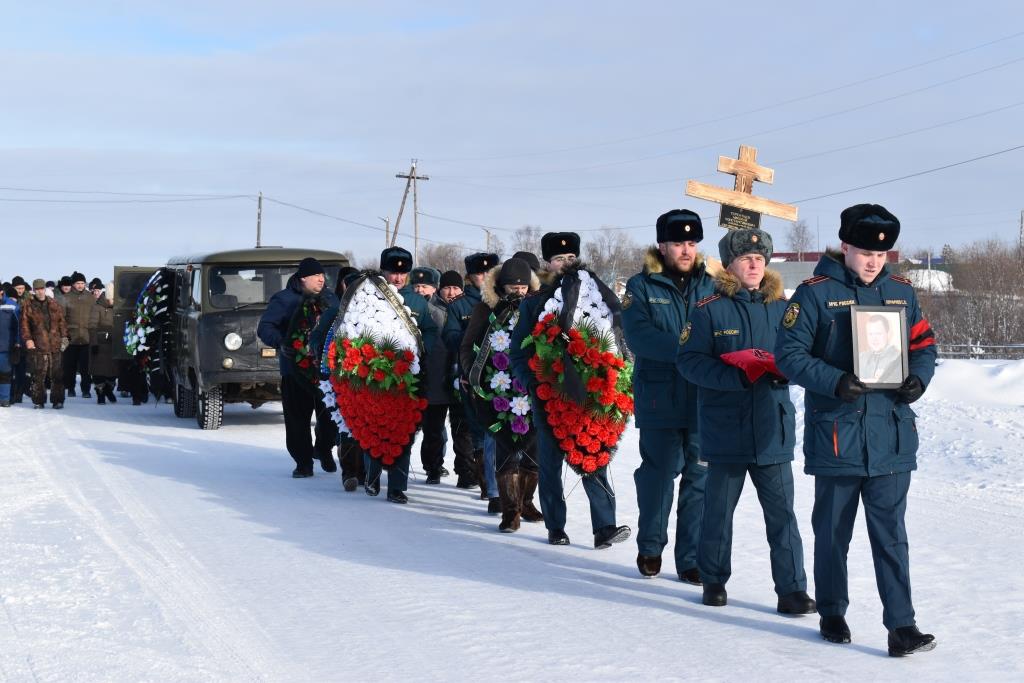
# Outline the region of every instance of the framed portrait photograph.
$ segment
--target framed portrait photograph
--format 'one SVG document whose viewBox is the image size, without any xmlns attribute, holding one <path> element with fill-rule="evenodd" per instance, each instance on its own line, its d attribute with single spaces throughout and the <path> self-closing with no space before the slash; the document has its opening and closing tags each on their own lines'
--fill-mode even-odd
<svg viewBox="0 0 1024 683">
<path fill-rule="evenodd" d="M 870 306 L 855 305 L 850 307 L 852 330 L 854 374 L 869 387 L 876 389 L 894 389 L 899 387 L 908 375 L 909 371 L 906 312 L 904 307 Z"/>
</svg>

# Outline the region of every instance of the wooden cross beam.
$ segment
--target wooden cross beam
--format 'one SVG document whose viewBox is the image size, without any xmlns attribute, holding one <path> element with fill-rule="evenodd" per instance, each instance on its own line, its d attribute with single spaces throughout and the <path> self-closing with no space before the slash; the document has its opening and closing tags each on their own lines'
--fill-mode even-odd
<svg viewBox="0 0 1024 683">
<path fill-rule="evenodd" d="M 731 220 L 735 216 L 726 217 L 726 209 L 731 206 L 744 210 L 752 226 L 758 227 L 760 214 L 766 214 L 790 221 L 797 221 L 798 207 L 752 195 L 753 182 L 757 181 L 772 184 L 774 179 L 774 170 L 756 163 L 757 148 L 740 145 L 738 158 L 719 157 L 718 171 L 736 176 L 734 189 L 730 190 L 692 180 L 687 181 L 686 195 L 718 203 L 724 206 L 720 223 L 724 227 L 735 228 L 742 227 Z"/>
</svg>

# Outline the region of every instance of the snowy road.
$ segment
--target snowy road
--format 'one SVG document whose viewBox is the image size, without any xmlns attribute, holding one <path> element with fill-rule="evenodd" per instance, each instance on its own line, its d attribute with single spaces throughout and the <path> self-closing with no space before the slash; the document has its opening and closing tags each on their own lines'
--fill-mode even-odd
<svg viewBox="0 0 1024 683">
<path fill-rule="evenodd" d="M 541 524 L 504 536 L 473 494 L 455 489 L 451 477 L 435 488 L 413 479 L 406 508 L 341 490 L 337 474 L 292 481 L 279 409 L 230 408 L 221 431 L 200 432 L 191 420 L 174 419 L 169 406 L 103 406 L 73 398 L 62 413 L 16 407 L 0 412 L 0 603 L 0 678 L 7 681 L 395 680 L 483 680 L 814 679 L 1019 680 L 1024 674 L 1024 592 L 1019 569 L 1024 565 L 1024 364 L 958 361 L 943 364 L 929 393 L 916 405 L 923 442 L 909 509 L 912 572 L 919 625 L 937 635 L 937 650 L 902 660 L 889 659 L 863 520 L 850 551 L 853 645 L 831 647 L 818 639 L 817 619 L 776 616 L 760 509 L 749 486 L 738 509 L 729 607 L 702 607 L 699 590 L 677 582 L 667 548 L 665 573 L 653 581 L 637 577 L 634 542 L 594 552 L 585 495 L 578 486 L 569 497 L 569 548 L 548 547 Z M 627 432 L 625 445 L 612 465 L 621 522 L 635 524 L 636 506 L 631 476 L 638 460 L 635 432 Z M 798 475 L 797 504 L 810 576 L 812 479 Z"/>
</svg>

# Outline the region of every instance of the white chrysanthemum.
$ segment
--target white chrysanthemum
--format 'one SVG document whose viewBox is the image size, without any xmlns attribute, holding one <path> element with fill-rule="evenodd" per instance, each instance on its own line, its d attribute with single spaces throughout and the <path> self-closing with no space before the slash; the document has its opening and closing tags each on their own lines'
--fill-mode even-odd
<svg viewBox="0 0 1024 683">
<path fill-rule="evenodd" d="M 530 404 L 529 399 L 525 396 L 515 396 L 510 403 L 510 410 L 515 415 L 523 416 L 530 412 Z"/>
<path fill-rule="evenodd" d="M 509 350 L 511 343 L 511 338 L 508 332 L 504 330 L 497 330 L 490 335 L 490 341 L 492 349 L 496 352 L 503 352 Z"/>
<path fill-rule="evenodd" d="M 509 374 L 503 371 L 499 371 L 493 375 L 490 381 L 490 385 L 491 389 L 504 392 L 511 388 L 512 380 Z"/>
</svg>

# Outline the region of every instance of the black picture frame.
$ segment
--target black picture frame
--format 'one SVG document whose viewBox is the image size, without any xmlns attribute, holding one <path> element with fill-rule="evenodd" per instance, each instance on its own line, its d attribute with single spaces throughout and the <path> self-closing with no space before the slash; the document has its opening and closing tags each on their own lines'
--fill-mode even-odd
<svg viewBox="0 0 1024 683">
<path fill-rule="evenodd" d="M 876 306 L 854 305 L 850 307 L 854 374 L 871 389 L 894 389 L 900 387 L 909 373 L 908 329 L 905 308 L 894 306 Z"/>
</svg>

